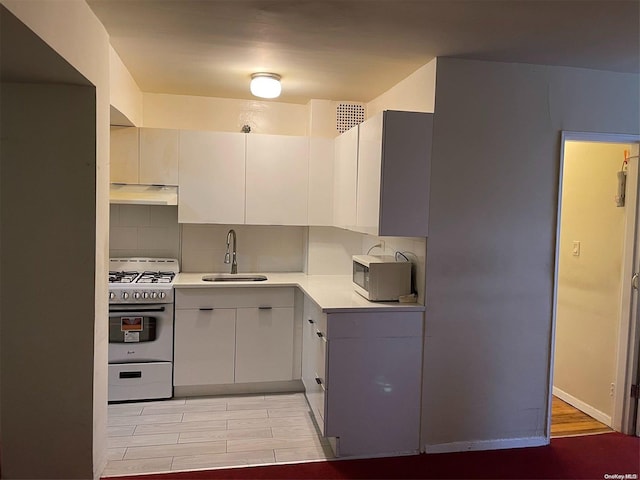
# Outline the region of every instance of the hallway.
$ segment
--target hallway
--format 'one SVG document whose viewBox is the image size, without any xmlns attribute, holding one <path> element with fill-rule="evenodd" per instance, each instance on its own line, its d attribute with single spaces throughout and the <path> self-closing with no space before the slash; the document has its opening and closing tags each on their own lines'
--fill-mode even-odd
<svg viewBox="0 0 640 480">
<path fill-rule="evenodd" d="M 552 402 L 552 412 L 551 435 L 552 438 L 613 432 L 611 428 L 596 420 L 567 403 L 554 396 Z"/>
</svg>

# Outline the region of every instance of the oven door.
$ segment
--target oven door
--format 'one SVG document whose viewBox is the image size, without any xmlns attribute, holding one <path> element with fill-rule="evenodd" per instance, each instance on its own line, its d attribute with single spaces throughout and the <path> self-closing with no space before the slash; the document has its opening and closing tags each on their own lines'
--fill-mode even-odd
<svg viewBox="0 0 640 480">
<path fill-rule="evenodd" d="M 163 361 L 172 361 L 173 331 L 173 304 L 158 304 L 156 305 L 109 305 L 109 346 L 108 357 L 109 363 Z"/>
</svg>

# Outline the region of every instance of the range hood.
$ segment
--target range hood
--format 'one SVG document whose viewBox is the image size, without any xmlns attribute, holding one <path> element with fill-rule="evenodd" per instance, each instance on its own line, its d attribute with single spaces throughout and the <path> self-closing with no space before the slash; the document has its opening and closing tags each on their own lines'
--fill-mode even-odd
<svg viewBox="0 0 640 480">
<path fill-rule="evenodd" d="M 178 187 L 171 186 L 135 185 L 125 184 L 111 184 L 110 189 L 110 204 L 127 204 L 150 205 L 177 205 L 178 193 Z"/>
</svg>

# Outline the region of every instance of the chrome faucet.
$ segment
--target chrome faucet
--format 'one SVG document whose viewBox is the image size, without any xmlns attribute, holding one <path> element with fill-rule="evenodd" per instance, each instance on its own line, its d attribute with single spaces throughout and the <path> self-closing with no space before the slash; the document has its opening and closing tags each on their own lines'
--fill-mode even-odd
<svg viewBox="0 0 640 480">
<path fill-rule="evenodd" d="M 237 267 L 236 244 L 236 234 L 235 230 L 231 229 L 227 232 L 226 247 L 226 252 L 225 256 L 224 263 L 227 264 L 231 263 L 231 274 L 237 274 Z M 231 255 L 230 250 L 231 237 L 233 237 L 233 247 Z"/>
</svg>

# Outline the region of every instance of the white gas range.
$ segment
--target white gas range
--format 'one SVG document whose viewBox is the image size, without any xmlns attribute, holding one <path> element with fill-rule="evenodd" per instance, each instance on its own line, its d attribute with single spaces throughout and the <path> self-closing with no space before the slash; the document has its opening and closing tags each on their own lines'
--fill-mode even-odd
<svg viewBox="0 0 640 480">
<path fill-rule="evenodd" d="M 179 271 L 178 260 L 169 258 L 114 258 L 110 260 L 109 283 L 109 347 L 108 351 L 109 371 L 109 384 L 108 401 L 114 401 L 171 398 L 172 394 L 174 312 L 173 307 L 173 279 Z"/>
</svg>

